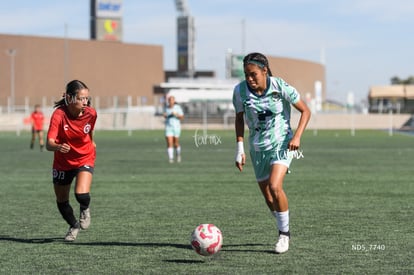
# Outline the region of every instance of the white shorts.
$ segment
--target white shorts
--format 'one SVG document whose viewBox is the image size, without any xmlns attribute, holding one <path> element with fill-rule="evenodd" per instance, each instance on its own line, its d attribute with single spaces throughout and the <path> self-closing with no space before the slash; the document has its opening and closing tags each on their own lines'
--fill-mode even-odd
<svg viewBox="0 0 414 275">
<path fill-rule="evenodd" d="M 165 131 L 165 135 L 166 137 L 171 136 L 176 137 L 180 137 L 181 131 L 181 127 L 173 126 L 166 126 Z"/>
</svg>

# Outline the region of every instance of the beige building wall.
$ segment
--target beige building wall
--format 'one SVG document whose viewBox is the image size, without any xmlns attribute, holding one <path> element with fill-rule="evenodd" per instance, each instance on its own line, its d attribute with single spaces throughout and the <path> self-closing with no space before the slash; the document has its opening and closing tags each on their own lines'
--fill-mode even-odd
<svg viewBox="0 0 414 275">
<path fill-rule="evenodd" d="M 155 45 L 127 44 L 116 42 L 108 42 L 100 41 L 8 35 L 0 35 L 0 106 L 7 106 L 7 100 L 11 95 L 11 58 L 7 53 L 8 48 L 17 50 L 14 58 L 15 64 L 14 74 L 15 78 L 15 105 L 24 105 L 27 99 L 30 105 L 37 103 L 42 104 L 45 97 L 47 101 L 46 105 L 50 106 L 61 97 L 67 82 L 73 79 L 83 80 L 90 88 L 92 100 L 99 98 L 99 107 L 111 106 L 113 96 L 119 96 L 119 105 L 125 105 L 126 97 L 130 96 L 134 105 L 145 103 L 149 105 L 158 104 L 158 98 L 154 97 L 154 86 L 164 82 L 163 53 L 162 46 Z M 322 99 L 325 99 L 325 67 L 321 64 L 302 60 L 268 56 L 273 75 L 282 77 L 299 91 L 304 98 L 308 93 L 313 99 L 315 96 L 315 81 L 322 81 Z"/>
<path fill-rule="evenodd" d="M 151 45 L 127 44 L 116 42 L 109 42 L 25 36 L 0 35 L 0 106 L 5 106 L 8 98 L 11 94 L 11 58 L 7 53 L 8 48 L 17 50 L 15 57 L 15 105 L 23 105 L 26 96 L 31 103 L 40 103 L 41 97 L 47 97 L 49 101 L 55 100 L 60 98 L 68 81 L 78 79 L 86 83 L 90 89 L 92 98 L 99 96 L 101 105 L 106 104 L 106 99 L 115 96 L 125 97 L 130 96 L 136 101 L 145 97 L 147 104 L 153 104 L 153 87 L 164 81 L 163 56 L 163 46 Z M 51 102 L 46 103 L 51 106 Z"/>
<path fill-rule="evenodd" d="M 302 60 L 297 59 L 277 57 L 267 56 L 269 61 L 270 68 L 274 76 L 278 76 L 282 78 L 291 85 L 296 88 L 304 99 L 305 99 L 307 93 L 310 93 L 311 98 L 315 98 L 315 81 L 320 81 L 322 84 L 321 98 L 324 100 L 326 99 L 326 91 L 325 68 L 323 64 Z"/>
</svg>

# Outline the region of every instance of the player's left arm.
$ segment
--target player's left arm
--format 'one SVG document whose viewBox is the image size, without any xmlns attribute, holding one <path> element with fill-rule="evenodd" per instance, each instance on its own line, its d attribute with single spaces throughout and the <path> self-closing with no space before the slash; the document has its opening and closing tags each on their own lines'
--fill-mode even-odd
<svg viewBox="0 0 414 275">
<path fill-rule="evenodd" d="M 295 150 L 299 149 L 300 145 L 300 140 L 303 133 L 310 119 L 311 115 L 310 109 L 308 107 L 305 102 L 301 99 L 299 99 L 299 101 L 292 105 L 301 113 L 297 128 L 293 136 L 288 145 L 288 149 L 291 150 Z"/>
<path fill-rule="evenodd" d="M 93 131 L 91 131 L 90 133 L 89 131 L 90 138 L 92 143 L 95 148 L 96 148 L 96 144 L 93 138 Z"/>
<path fill-rule="evenodd" d="M 180 120 L 182 120 L 184 118 L 184 114 L 182 109 L 183 108 L 179 107 L 177 112 L 175 112 L 172 114 Z"/>
<path fill-rule="evenodd" d="M 93 126 L 90 131 L 89 133 L 91 141 L 94 147 L 96 148 L 96 144 L 94 140 L 93 131 L 94 133 L 95 124 L 97 119 L 97 115 L 95 110 L 95 114 L 92 120 L 92 124 Z"/>
<path fill-rule="evenodd" d="M 30 122 L 32 127 L 36 126 L 35 125 L 35 121 L 33 112 L 30 116 Z"/>
</svg>

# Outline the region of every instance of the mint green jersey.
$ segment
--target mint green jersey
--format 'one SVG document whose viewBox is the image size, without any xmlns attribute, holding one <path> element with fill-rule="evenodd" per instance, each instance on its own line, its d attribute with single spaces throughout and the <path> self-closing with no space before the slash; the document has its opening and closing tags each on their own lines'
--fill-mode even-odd
<svg viewBox="0 0 414 275">
<path fill-rule="evenodd" d="M 165 112 L 166 114 L 166 118 L 165 123 L 166 127 L 180 128 L 180 124 L 181 125 L 180 119 L 173 115 L 173 113 L 175 113 L 180 116 L 184 115 L 183 114 L 183 111 L 180 105 L 177 104 L 173 104 L 175 105 L 170 108 L 167 107 Z"/>
<path fill-rule="evenodd" d="M 251 151 L 285 150 L 293 134 L 290 123 L 291 109 L 291 104 L 295 104 L 300 100 L 300 96 L 297 90 L 288 84 L 283 79 L 276 77 L 269 77 L 267 80 L 267 89 L 262 95 L 258 95 L 249 89 L 246 81 L 242 81 L 234 88 L 233 97 L 233 103 L 236 113 L 244 112 L 245 121 L 249 129 L 249 142 Z"/>
</svg>

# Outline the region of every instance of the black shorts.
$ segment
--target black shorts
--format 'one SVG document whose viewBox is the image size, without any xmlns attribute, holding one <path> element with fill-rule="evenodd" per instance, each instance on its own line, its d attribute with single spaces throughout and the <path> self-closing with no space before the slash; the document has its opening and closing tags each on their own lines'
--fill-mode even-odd
<svg viewBox="0 0 414 275">
<path fill-rule="evenodd" d="M 94 171 L 94 167 L 93 167 L 85 165 L 75 169 L 65 171 L 61 171 L 54 169 L 53 170 L 53 183 L 59 185 L 67 185 L 72 183 L 73 179 L 77 176 L 79 172 L 84 171 L 90 172 L 92 175 Z"/>
</svg>

